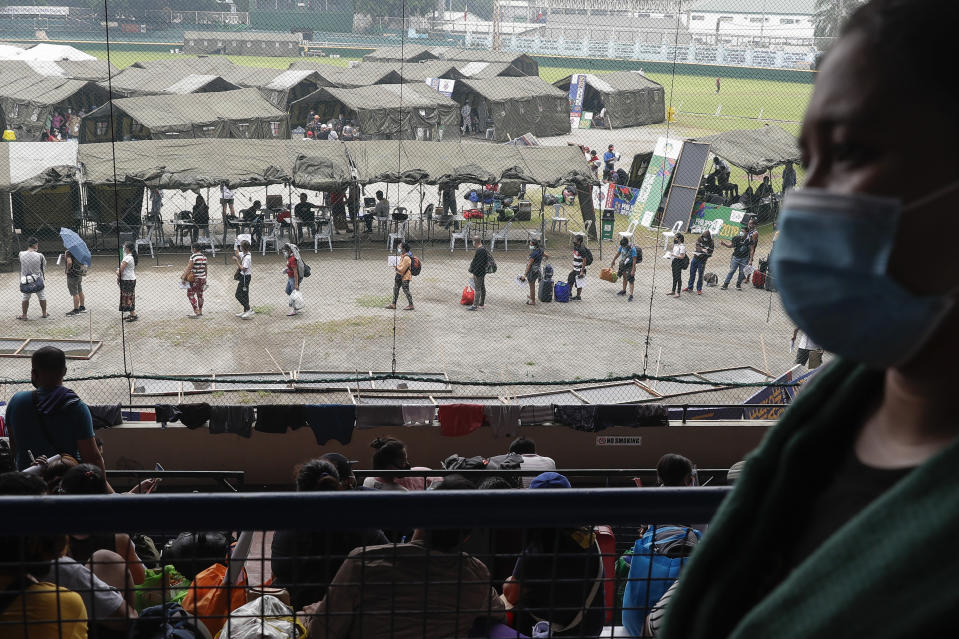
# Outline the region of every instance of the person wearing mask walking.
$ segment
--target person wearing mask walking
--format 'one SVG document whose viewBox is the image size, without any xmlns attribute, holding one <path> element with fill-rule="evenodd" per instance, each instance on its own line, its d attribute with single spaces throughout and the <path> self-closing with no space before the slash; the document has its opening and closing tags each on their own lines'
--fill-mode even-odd
<svg viewBox="0 0 959 639">
<path fill-rule="evenodd" d="M 249 288 L 251 279 L 252 261 L 249 241 L 243 240 L 239 246 L 235 250 L 233 258 L 237 268 L 235 276 L 237 283 L 235 298 L 242 304 L 243 311 L 234 315 L 243 319 L 250 319 L 254 314 L 249 302 Z"/>
<path fill-rule="evenodd" d="M 682 286 L 682 272 L 689 264 L 689 259 L 686 253 L 686 248 L 684 242 L 684 237 L 682 233 L 677 233 L 674 239 L 673 247 L 668 255 L 671 261 L 672 273 L 672 286 L 669 295 L 676 298 L 680 298 Z"/>
<path fill-rule="evenodd" d="M 572 269 L 568 276 L 567 281 L 571 291 L 575 289 L 576 294 L 570 298 L 573 301 L 582 301 L 581 295 L 585 280 L 587 255 L 589 254 L 589 249 L 584 246 L 584 235 L 581 233 L 576 233 L 573 237 L 573 250 Z"/>
<path fill-rule="evenodd" d="M 123 244 L 124 256 L 117 270 L 118 283 L 120 290 L 120 298 L 119 311 L 129 313 L 125 319 L 128 322 L 134 322 L 139 319 L 135 309 L 135 297 L 136 277 L 135 268 L 138 262 L 138 256 L 134 242 L 128 241 Z"/>
<path fill-rule="evenodd" d="M 536 305 L 536 283 L 542 276 L 541 264 L 543 260 L 549 257 L 539 246 L 539 241 L 534 239 L 530 241 L 529 246 L 530 253 L 524 274 L 520 277 L 520 281 L 528 282 L 529 286 L 529 298 L 526 303 L 528 305 Z"/>
<path fill-rule="evenodd" d="M 199 318 L 203 315 L 204 292 L 206 285 L 207 277 L 208 259 L 203 253 L 199 244 L 195 241 L 191 246 L 192 253 L 181 278 L 184 283 L 188 284 L 187 297 L 193 309 L 193 314 L 186 316 L 190 318 Z"/>
<path fill-rule="evenodd" d="M 27 315 L 30 301 L 30 296 L 35 293 L 41 306 L 42 318 L 47 318 L 46 299 L 44 290 L 45 286 L 44 280 L 45 276 L 46 257 L 38 251 L 38 241 L 34 236 L 27 239 L 27 250 L 19 253 L 20 268 L 21 272 L 20 285 L 22 296 L 22 314 L 16 318 L 24 321 L 28 319 Z"/>
<path fill-rule="evenodd" d="M 622 281 L 622 290 L 616 294 L 622 297 L 626 295 L 627 283 L 629 286 L 629 292 L 628 301 L 632 302 L 634 298 L 635 270 L 642 258 L 641 251 L 638 247 L 631 245 L 628 238 L 622 237 L 620 241 L 620 246 L 610 265 L 610 270 L 615 267 L 618 258 L 621 262 L 617 273 Z"/>
<path fill-rule="evenodd" d="M 474 244 L 475 252 L 468 270 L 473 282 L 473 287 L 475 292 L 473 305 L 467 307 L 467 310 L 474 311 L 484 308 L 486 295 L 485 278 L 490 262 L 491 257 L 489 252 L 483 245 L 481 237 L 477 236 L 473 238 Z"/>
<path fill-rule="evenodd" d="M 387 309 L 395 309 L 400 289 L 402 289 L 408 301 L 408 306 L 402 310 L 410 311 L 414 310 L 413 300 L 410 291 L 410 283 L 412 276 L 412 255 L 408 242 L 403 242 L 398 250 L 400 257 L 399 262 L 394 268 L 396 272 L 394 278 L 393 299 L 392 303 L 386 306 Z"/>
<path fill-rule="evenodd" d="M 78 260 L 68 250 L 64 252 L 64 266 L 67 282 L 68 291 L 73 300 L 73 310 L 66 313 L 66 316 L 74 316 L 86 312 L 84 294 L 82 288 L 82 282 L 85 272 L 84 265 Z"/>
<path fill-rule="evenodd" d="M 692 261 L 690 267 L 690 274 L 688 284 L 684 291 L 691 292 L 695 284 L 698 296 L 702 294 L 703 279 L 706 263 L 713 253 L 715 248 L 713 239 L 710 232 L 707 228 L 700 236 L 697 240 Z"/>
</svg>

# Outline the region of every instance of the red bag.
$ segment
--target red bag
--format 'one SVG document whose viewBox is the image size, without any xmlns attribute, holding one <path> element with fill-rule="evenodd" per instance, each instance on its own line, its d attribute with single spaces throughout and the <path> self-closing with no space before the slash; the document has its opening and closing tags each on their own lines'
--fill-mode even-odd
<svg viewBox="0 0 959 639">
<path fill-rule="evenodd" d="M 478 209 L 472 209 L 464 211 L 463 215 L 464 219 L 481 219 L 485 216 L 482 211 Z"/>
<path fill-rule="evenodd" d="M 460 301 L 461 305 L 473 305 L 475 298 L 475 290 L 470 286 L 468 285 L 464 288 L 462 296 Z"/>
<path fill-rule="evenodd" d="M 754 269 L 752 276 L 752 283 L 754 287 L 759 288 L 765 287 L 766 273 L 762 272 L 758 269 Z"/>
</svg>

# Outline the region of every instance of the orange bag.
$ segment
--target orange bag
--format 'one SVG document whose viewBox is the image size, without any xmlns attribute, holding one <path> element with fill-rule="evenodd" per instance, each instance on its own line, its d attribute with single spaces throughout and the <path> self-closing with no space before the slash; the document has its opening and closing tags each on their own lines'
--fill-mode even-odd
<svg viewBox="0 0 959 639">
<path fill-rule="evenodd" d="M 229 586 L 226 584 L 227 566 L 217 563 L 197 574 L 181 604 L 186 611 L 199 618 L 210 632 L 211 636 L 215 636 L 225 624 L 230 612 L 247 603 L 247 588 L 248 582 L 245 570 L 241 572 L 237 583 Z"/>
<path fill-rule="evenodd" d="M 603 268 L 600 272 L 600 279 L 614 283 L 618 280 L 618 274 L 614 272 L 609 268 Z"/>
<path fill-rule="evenodd" d="M 463 291 L 460 302 L 461 305 L 473 305 L 475 298 L 475 293 L 474 289 L 470 286 L 466 286 Z"/>
</svg>

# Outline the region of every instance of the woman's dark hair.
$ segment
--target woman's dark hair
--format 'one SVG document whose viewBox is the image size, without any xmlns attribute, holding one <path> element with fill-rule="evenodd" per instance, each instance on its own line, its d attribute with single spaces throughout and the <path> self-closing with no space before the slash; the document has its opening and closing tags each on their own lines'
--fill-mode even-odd
<svg viewBox="0 0 959 639">
<path fill-rule="evenodd" d="M 404 253 L 409 252 L 410 250 L 410 245 L 406 242 L 402 242 L 401 245 L 400 245 Z"/>
<path fill-rule="evenodd" d="M 296 485 L 297 491 L 336 491 L 341 489 L 340 476 L 335 466 L 327 460 L 313 459 L 303 464 L 297 469 L 296 478 Z"/>
<path fill-rule="evenodd" d="M 240 247 L 242 251 L 242 252 L 247 253 L 250 251 L 251 246 L 249 241 L 245 240 L 244 239 L 241 243 Z"/>
<path fill-rule="evenodd" d="M 499 490 L 512 489 L 515 487 L 502 477 L 494 476 L 484 479 L 477 488 L 479 490 Z"/>
<path fill-rule="evenodd" d="M 677 233 L 675 237 L 681 243 L 685 241 L 684 235 L 681 233 Z"/>
<path fill-rule="evenodd" d="M 693 464 L 689 459 L 681 455 L 671 453 L 667 453 L 661 457 L 657 465 L 657 474 L 660 481 L 664 486 L 684 486 L 686 482 L 687 477 L 691 476 L 693 469 Z"/>
<path fill-rule="evenodd" d="M 512 442 L 509 448 L 509 452 L 520 454 L 536 454 L 536 448 L 535 443 L 533 440 L 520 436 Z"/>
<path fill-rule="evenodd" d="M 628 238 L 624 237 L 622 237 L 620 241 L 620 245 L 624 247 L 629 245 L 629 241 Z"/>
<path fill-rule="evenodd" d="M 61 492 L 65 494 L 82 495 L 108 494 L 108 488 L 105 478 L 101 469 L 91 464 L 78 464 L 67 471 L 63 476 L 60 484 Z"/>
<path fill-rule="evenodd" d="M 397 439 L 390 437 L 377 438 L 372 441 L 370 445 L 375 449 L 372 459 L 373 470 L 385 470 L 389 467 L 399 467 L 403 465 L 404 452 L 406 448 L 404 443 Z"/>
<path fill-rule="evenodd" d="M 138 254 L 135 243 L 131 241 L 128 241 L 123 244 L 124 249 L 128 251 L 132 255 L 134 260 L 134 264 L 137 265 L 138 263 Z"/>
<path fill-rule="evenodd" d="M 261 202 L 258 200 L 254 200 L 250 208 L 252 209 L 259 210 L 261 207 Z"/>
</svg>

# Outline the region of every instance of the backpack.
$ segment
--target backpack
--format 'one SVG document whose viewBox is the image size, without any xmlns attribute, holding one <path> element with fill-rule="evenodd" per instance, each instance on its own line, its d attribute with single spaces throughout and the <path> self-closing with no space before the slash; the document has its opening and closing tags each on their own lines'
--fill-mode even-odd
<svg viewBox="0 0 959 639">
<path fill-rule="evenodd" d="M 558 202 L 557 196 L 548 192 L 543 199 L 544 206 L 552 206 L 557 204 Z"/>
<path fill-rule="evenodd" d="M 129 635 L 129 639 L 198 639 L 208 636 L 206 632 L 199 630 L 197 626 L 198 622 L 196 618 L 190 615 L 180 604 L 170 602 L 165 605 L 153 606 L 142 611 L 131 627 Z"/>
<path fill-rule="evenodd" d="M 547 263 L 543 267 L 543 279 L 550 280 L 553 278 L 554 272 L 552 265 Z"/>
<path fill-rule="evenodd" d="M 412 276 L 417 276 L 421 273 L 422 265 L 421 259 L 415 256 L 411 256 L 411 261 L 410 272 Z"/>
<path fill-rule="evenodd" d="M 311 269 L 309 265 L 305 263 L 305 260 L 303 263 L 303 269 L 302 278 L 306 278 L 310 277 L 311 273 Z"/>
<path fill-rule="evenodd" d="M 488 261 L 486 271 L 487 274 L 496 273 L 498 267 L 494 258 L 492 254 L 488 252 Z"/>
<path fill-rule="evenodd" d="M 586 246 L 582 246 L 579 250 L 580 253 L 583 258 L 585 266 L 590 266 L 593 262 L 593 255 L 590 249 Z"/>
<path fill-rule="evenodd" d="M 629 636 L 642 636 L 645 620 L 648 614 L 676 579 L 701 537 L 701 533 L 693 528 L 668 525 L 657 525 L 650 528 L 634 545 L 622 605 L 622 620 Z"/>
</svg>

